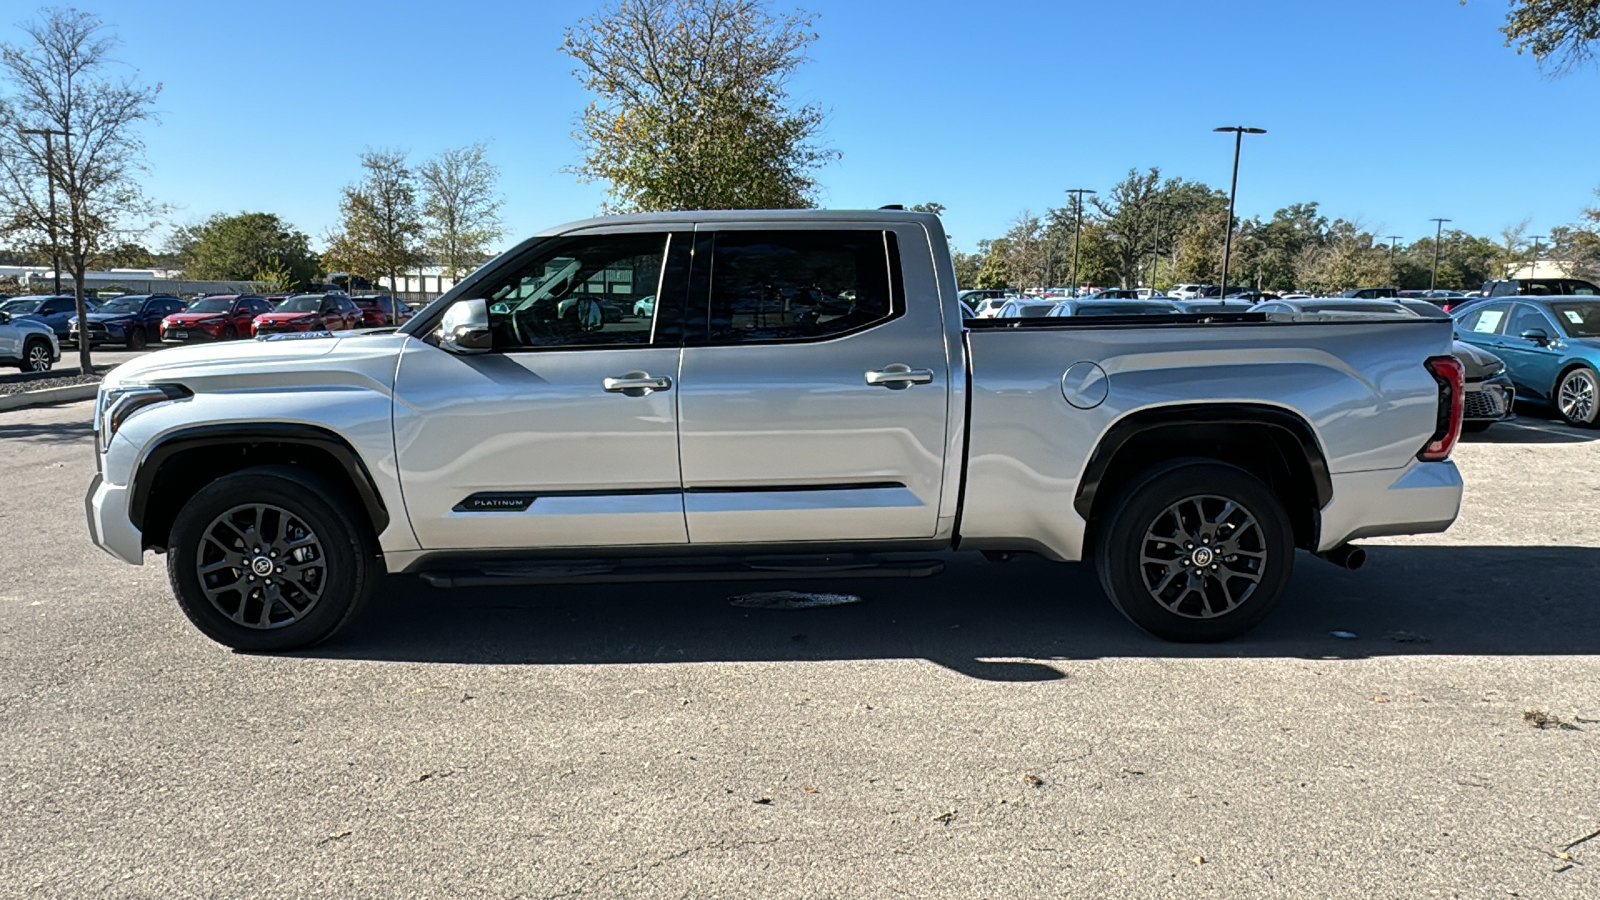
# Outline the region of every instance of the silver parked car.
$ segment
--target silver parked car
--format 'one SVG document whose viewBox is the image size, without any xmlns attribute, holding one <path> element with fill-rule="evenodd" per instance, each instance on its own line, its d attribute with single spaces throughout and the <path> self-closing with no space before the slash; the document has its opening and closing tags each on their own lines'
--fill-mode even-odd
<svg viewBox="0 0 1600 900">
<path fill-rule="evenodd" d="M 25 372 L 48 372 L 60 358 L 60 345 L 53 329 L 43 322 L 0 311 L 0 365 L 14 366 Z"/>
</svg>

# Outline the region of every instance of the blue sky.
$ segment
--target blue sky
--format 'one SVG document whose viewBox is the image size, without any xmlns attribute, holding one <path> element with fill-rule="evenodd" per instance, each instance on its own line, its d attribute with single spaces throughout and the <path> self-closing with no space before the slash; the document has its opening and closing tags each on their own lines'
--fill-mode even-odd
<svg viewBox="0 0 1600 900">
<path fill-rule="evenodd" d="M 1430 233 L 1432 215 L 1484 234 L 1529 216 L 1534 234 L 1575 219 L 1600 182 L 1599 74 L 1590 69 L 1553 81 L 1501 43 L 1505 0 L 1446 0 L 1013 2 L 807 0 L 822 35 L 793 90 L 830 111 L 825 142 L 844 155 L 821 173 L 823 206 L 853 208 L 934 200 L 947 205 L 946 226 L 963 249 L 1002 232 L 1018 211 L 1062 204 L 1064 187 L 1107 188 L 1134 166 L 1227 186 L 1232 137 L 1210 133 L 1213 126 L 1240 123 L 1270 130 L 1246 141 L 1239 192 L 1241 215 L 1266 215 L 1289 202 L 1320 200 L 1325 211 L 1410 240 Z M 601 6 L 590 0 L 562 2 L 229 2 L 82 0 L 124 39 L 120 58 L 163 86 L 160 126 L 148 129 L 149 191 L 180 222 L 243 209 L 274 211 L 318 239 L 336 219 L 338 188 L 357 177 L 357 155 L 365 145 L 409 148 L 417 158 L 483 138 L 501 169 L 510 239 L 596 212 L 604 191 L 561 170 L 580 158 L 569 132 L 586 99 L 558 48 L 563 28 Z M 19 4 L 4 19 L 6 41 L 25 14 Z"/>
</svg>

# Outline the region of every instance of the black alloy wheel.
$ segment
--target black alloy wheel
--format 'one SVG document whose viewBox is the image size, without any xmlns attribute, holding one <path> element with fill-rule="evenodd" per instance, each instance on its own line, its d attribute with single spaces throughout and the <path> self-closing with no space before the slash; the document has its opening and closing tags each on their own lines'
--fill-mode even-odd
<svg viewBox="0 0 1600 900">
<path fill-rule="evenodd" d="M 1247 632 L 1269 614 L 1287 583 L 1294 561 L 1293 531 L 1281 502 L 1259 479 L 1236 467 L 1218 462 L 1191 459 L 1159 466 L 1130 482 L 1111 502 L 1109 515 L 1096 528 L 1095 562 L 1104 589 L 1116 607 L 1135 624 L 1154 635 L 1172 641 L 1201 642 L 1225 640 Z"/>
<path fill-rule="evenodd" d="M 171 531 L 167 563 L 169 579 L 182 610 L 197 628 L 217 642 L 240 650 L 279 651 L 306 648 L 328 639 L 355 617 L 384 573 L 373 534 L 354 507 L 336 487 L 293 466 L 263 466 L 227 475 L 202 488 L 180 511 Z"/>
</svg>

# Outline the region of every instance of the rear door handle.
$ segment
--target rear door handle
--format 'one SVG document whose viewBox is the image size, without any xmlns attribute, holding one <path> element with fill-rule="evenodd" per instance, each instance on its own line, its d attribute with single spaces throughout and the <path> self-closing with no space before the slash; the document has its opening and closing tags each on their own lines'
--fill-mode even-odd
<svg viewBox="0 0 1600 900">
<path fill-rule="evenodd" d="M 668 376 L 653 376 L 641 371 L 633 371 L 617 377 L 605 377 L 601 385 L 606 392 L 621 393 L 628 396 L 639 397 L 654 391 L 666 391 L 671 389 L 672 381 Z"/>
<path fill-rule="evenodd" d="M 933 382 L 934 372 L 929 369 L 914 369 L 902 364 L 892 364 L 881 370 L 868 370 L 865 374 L 866 384 L 897 390 L 904 389 L 913 384 L 925 384 Z"/>
</svg>

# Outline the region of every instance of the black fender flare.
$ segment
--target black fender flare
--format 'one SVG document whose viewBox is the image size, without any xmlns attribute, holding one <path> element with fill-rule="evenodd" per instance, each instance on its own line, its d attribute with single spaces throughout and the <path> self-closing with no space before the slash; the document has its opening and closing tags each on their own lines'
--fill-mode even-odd
<svg viewBox="0 0 1600 900">
<path fill-rule="evenodd" d="M 1318 509 L 1324 508 L 1332 500 L 1333 488 L 1326 457 L 1311 426 L 1298 414 L 1280 407 L 1262 404 L 1230 403 L 1203 403 L 1158 407 L 1136 411 L 1118 420 L 1104 433 L 1088 461 L 1074 500 L 1074 508 L 1085 520 L 1089 519 L 1094 508 L 1096 497 L 1119 451 L 1136 436 L 1157 429 L 1190 426 L 1219 426 L 1236 425 L 1265 426 L 1286 436 L 1300 451 L 1311 474 L 1313 496 Z"/>
<path fill-rule="evenodd" d="M 259 423 L 219 423 L 178 429 L 162 437 L 147 452 L 131 478 L 129 517 L 133 525 L 143 531 L 152 488 L 163 465 L 173 456 L 187 451 L 259 444 L 294 445 L 310 447 L 327 454 L 338 462 L 348 477 L 353 491 L 360 500 L 376 534 L 381 534 L 390 523 L 390 516 L 369 470 L 352 445 L 341 436 L 324 427 L 302 423 L 263 422 Z"/>
</svg>

